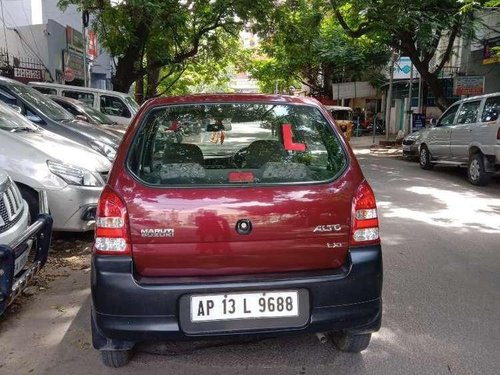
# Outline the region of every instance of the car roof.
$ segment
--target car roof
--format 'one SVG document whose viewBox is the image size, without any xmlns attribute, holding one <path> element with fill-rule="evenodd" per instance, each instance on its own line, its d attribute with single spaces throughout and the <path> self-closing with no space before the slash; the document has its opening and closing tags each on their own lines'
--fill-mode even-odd
<svg viewBox="0 0 500 375">
<path fill-rule="evenodd" d="M 82 105 L 82 102 L 76 99 L 72 98 L 55 95 L 47 95 L 50 99 L 55 100 L 59 100 L 63 102 L 65 102 L 76 105 Z"/>
<path fill-rule="evenodd" d="M 322 105 L 314 98 L 300 96 L 278 95 L 261 94 L 231 93 L 229 94 L 196 94 L 179 96 L 161 97 L 151 99 L 144 103 L 144 107 L 149 107 L 176 104 L 228 103 L 235 102 L 252 103 L 257 102 L 261 103 L 264 102 L 272 104 L 284 104 L 307 105 L 319 107 Z"/>
<path fill-rule="evenodd" d="M 13 84 L 18 85 L 24 85 L 23 83 L 3 76 L 0 76 L 0 82 L 5 83 L 9 85 Z"/>
<path fill-rule="evenodd" d="M 461 103 L 469 101 L 483 100 L 481 99 L 486 98 L 500 96 L 500 92 L 495 92 L 497 93 L 493 93 L 475 96 L 470 97 L 462 99 L 454 103 Z"/>
<path fill-rule="evenodd" d="M 100 89 L 77 86 L 59 84 L 43 82 L 29 82 L 29 85 L 34 86 L 44 87 L 51 88 L 58 88 L 72 90 L 76 90 L 84 92 L 95 92 L 105 94 L 109 94 L 111 93 L 118 96 L 126 97 L 131 96 L 127 93 L 124 93 L 116 91 Z"/>
</svg>

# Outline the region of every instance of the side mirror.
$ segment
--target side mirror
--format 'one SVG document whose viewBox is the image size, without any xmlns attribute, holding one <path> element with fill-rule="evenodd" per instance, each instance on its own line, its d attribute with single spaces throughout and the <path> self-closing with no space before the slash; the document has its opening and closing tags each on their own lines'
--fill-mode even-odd
<svg viewBox="0 0 500 375">
<path fill-rule="evenodd" d="M 18 113 L 21 114 L 22 112 L 22 108 L 20 106 L 14 105 L 10 105 L 10 107 Z"/>
</svg>

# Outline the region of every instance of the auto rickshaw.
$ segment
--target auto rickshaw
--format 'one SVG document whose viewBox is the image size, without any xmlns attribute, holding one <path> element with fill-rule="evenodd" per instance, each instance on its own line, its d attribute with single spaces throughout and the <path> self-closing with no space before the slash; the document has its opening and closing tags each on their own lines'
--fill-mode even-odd
<svg viewBox="0 0 500 375">
<path fill-rule="evenodd" d="M 334 119 L 337 126 L 344 134 L 349 142 L 351 137 L 354 124 L 353 121 L 353 111 L 350 107 L 336 106 L 326 106 L 327 109 L 331 114 Z"/>
</svg>

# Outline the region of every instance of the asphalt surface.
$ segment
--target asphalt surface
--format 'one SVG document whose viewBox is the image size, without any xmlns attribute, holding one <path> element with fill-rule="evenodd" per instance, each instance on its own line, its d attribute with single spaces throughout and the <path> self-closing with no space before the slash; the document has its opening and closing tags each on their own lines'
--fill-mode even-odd
<svg viewBox="0 0 500 375">
<path fill-rule="evenodd" d="M 348 354 L 337 352 L 331 343 L 321 344 L 315 335 L 303 335 L 249 342 L 221 343 L 167 343 L 140 347 L 129 366 L 116 370 L 105 368 L 100 362 L 99 354 L 90 346 L 88 273 L 70 276 L 72 286 L 59 292 L 69 305 L 64 319 L 51 326 L 62 334 L 43 349 L 43 359 L 33 365 L 30 373 L 49 374 L 204 374 L 499 374 L 500 364 L 500 178 L 496 177 L 488 187 L 474 187 L 465 180 L 465 171 L 455 168 L 436 168 L 431 171 L 421 170 L 417 164 L 392 156 L 374 155 L 367 149 L 357 148 L 358 158 L 366 177 L 372 185 L 378 200 L 384 256 L 384 317 L 381 331 L 373 335 L 369 348 L 361 354 Z M 31 344 L 27 341 L 25 349 L 28 353 Z M 43 325 L 43 312 L 39 317 Z"/>
</svg>

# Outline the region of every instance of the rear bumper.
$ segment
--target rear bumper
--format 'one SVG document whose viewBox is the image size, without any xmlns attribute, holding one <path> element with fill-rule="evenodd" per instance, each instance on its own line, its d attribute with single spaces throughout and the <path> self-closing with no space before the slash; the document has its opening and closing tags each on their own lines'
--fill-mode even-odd
<svg viewBox="0 0 500 375">
<path fill-rule="evenodd" d="M 98 349 L 123 349 L 141 341 L 201 339 L 253 334 L 261 336 L 275 336 L 281 334 L 295 332 L 323 332 L 339 330 L 345 330 L 357 333 L 365 333 L 377 331 L 380 327 L 382 311 L 381 293 L 382 289 L 382 258 L 380 245 L 351 249 L 349 259 L 345 266 L 337 270 L 287 274 L 199 278 L 134 278 L 132 258 L 128 257 L 93 256 L 91 280 L 93 309 L 92 317 L 94 346 Z M 310 314 L 305 325 L 298 327 L 272 328 L 197 334 L 188 334 L 183 330 L 179 312 L 180 297 L 191 294 L 226 293 L 246 291 L 303 289 L 308 291 L 309 307 Z"/>
</svg>

